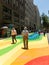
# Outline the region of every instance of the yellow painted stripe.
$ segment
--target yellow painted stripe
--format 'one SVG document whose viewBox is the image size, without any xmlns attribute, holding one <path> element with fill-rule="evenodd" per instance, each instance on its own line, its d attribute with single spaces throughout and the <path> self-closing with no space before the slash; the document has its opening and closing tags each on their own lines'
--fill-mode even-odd
<svg viewBox="0 0 49 65">
<path fill-rule="evenodd" d="M 3 40 L 0 40 L 0 49 L 3 49 L 11 45 L 12 41 L 10 40 L 5 40 L 7 41 Z M 20 42 L 19 38 L 17 41 L 18 42 Z M 1 41 L 2 41 L 2 42 L 1 43 Z"/>
<path fill-rule="evenodd" d="M 10 59 L 13 58 L 14 61 L 16 57 L 19 56 L 20 54 L 24 52 L 22 52 L 23 50 L 22 51 L 20 50 L 22 46 L 22 44 L 21 44 L 9 52 L 11 51 L 0 57 L 0 65 L 2 65 L 7 62 L 10 63 L 10 62 L 13 62 Z M 17 54 L 18 52 L 19 51 L 19 54 Z M 20 50 L 20 51 L 19 51 Z M 21 52 L 21 53 L 20 52 Z M 10 60 L 10 61 L 9 61 Z M 5 64 L 6 65 L 6 64 Z"/>
</svg>

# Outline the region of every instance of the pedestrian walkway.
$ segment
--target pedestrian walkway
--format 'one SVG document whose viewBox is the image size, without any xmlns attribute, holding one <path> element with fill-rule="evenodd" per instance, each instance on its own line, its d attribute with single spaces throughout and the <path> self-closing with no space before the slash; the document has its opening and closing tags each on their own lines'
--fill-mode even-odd
<svg viewBox="0 0 49 65">
<path fill-rule="evenodd" d="M 37 37 L 37 33 L 36 36 L 34 34 L 31 34 L 31 38 L 29 38 L 29 49 L 28 50 L 24 50 L 22 48 L 23 47 L 22 37 L 21 36 L 20 37 L 18 35 L 17 40 L 19 41 L 16 44 L 11 44 L 11 38 L 8 39 L 0 40 L 0 65 L 23 65 L 32 60 L 32 59 L 38 58 L 38 57 L 45 56 L 49 55 L 49 47 L 48 47 L 47 35 L 45 37 L 43 36 L 42 37 Z M 2 50 L 2 53 L 1 53 L 1 50 Z M 5 51 L 3 52 L 3 50 Z M 30 37 L 30 34 L 29 37 Z M 34 38 L 36 38 L 34 39 Z M 32 35 L 33 35 L 33 36 Z M 34 37 L 33 37 L 34 36 Z"/>
</svg>

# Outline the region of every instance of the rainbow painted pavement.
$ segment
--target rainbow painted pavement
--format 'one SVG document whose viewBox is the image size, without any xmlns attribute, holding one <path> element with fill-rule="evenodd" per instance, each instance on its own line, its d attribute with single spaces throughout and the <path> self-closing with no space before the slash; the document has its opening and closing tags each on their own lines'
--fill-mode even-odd
<svg viewBox="0 0 49 65">
<path fill-rule="evenodd" d="M 28 39 L 29 43 L 28 42 L 29 46 L 29 49 L 27 50 L 22 49 L 23 45 L 23 43 L 22 36 L 20 35 L 16 37 L 17 39 L 17 43 L 13 44 L 11 44 L 11 38 L 1 39 L 0 42 L 0 65 L 49 65 L 49 48 L 48 44 L 47 35 L 44 37 L 42 33 L 39 37 L 39 34 L 37 33 L 32 33 L 30 34 L 29 35 L 29 41 Z"/>
</svg>

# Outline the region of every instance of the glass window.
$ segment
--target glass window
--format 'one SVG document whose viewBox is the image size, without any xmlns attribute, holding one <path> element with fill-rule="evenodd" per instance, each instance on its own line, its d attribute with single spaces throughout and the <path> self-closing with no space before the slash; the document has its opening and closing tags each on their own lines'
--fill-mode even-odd
<svg viewBox="0 0 49 65">
<path fill-rule="evenodd" d="M 12 13 L 11 9 L 7 8 L 8 7 L 3 6 L 3 12 L 5 12 L 11 14 Z"/>
<path fill-rule="evenodd" d="M 10 2 L 10 0 L 2 0 L 6 3 L 9 4 Z"/>
<path fill-rule="evenodd" d="M 13 6 L 18 6 L 18 1 L 14 0 L 13 1 Z"/>
<path fill-rule="evenodd" d="M 5 15 L 3 15 L 3 19 L 6 20 L 11 20 L 11 16 Z"/>
<path fill-rule="evenodd" d="M 22 0 L 22 4 L 23 2 L 23 0 Z"/>
<path fill-rule="evenodd" d="M 15 4 L 16 0 L 13 0 L 13 4 Z"/>
<path fill-rule="evenodd" d="M 13 12 L 13 13 L 15 17 L 19 17 L 19 15 L 15 12 Z"/>
<path fill-rule="evenodd" d="M 18 6 L 18 1 L 16 1 L 16 5 Z"/>
</svg>

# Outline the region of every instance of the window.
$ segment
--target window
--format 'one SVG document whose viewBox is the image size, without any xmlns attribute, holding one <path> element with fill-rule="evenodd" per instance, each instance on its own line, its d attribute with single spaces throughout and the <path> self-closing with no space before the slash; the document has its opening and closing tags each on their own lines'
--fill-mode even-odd
<svg viewBox="0 0 49 65">
<path fill-rule="evenodd" d="M 18 1 L 14 0 L 13 1 L 13 6 L 16 7 L 14 6 L 18 7 Z"/>
<path fill-rule="evenodd" d="M 3 15 L 3 19 L 6 20 L 11 20 L 11 16 L 5 15 Z"/>
<path fill-rule="evenodd" d="M 23 0 L 21 0 L 19 1 L 23 3 Z"/>
<path fill-rule="evenodd" d="M 2 0 L 6 3 L 8 4 L 13 0 Z"/>
<path fill-rule="evenodd" d="M 10 2 L 10 0 L 7 0 L 7 4 L 11 3 Z"/>
<path fill-rule="evenodd" d="M 21 0 L 20 1 L 21 3 Z"/>
<path fill-rule="evenodd" d="M 14 22 L 18 23 L 18 18 L 14 18 Z"/>
<path fill-rule="evenodd" d="M 16 6 L 18 6 L 18 1 L 16 1 Z"/>
<path fill-rule="evenodd" d="M 5 12 L 11 14 L 12 11 L 8 8 L 4 6 L 3 7 L 3 12 Z"/>
<path fill-rule="evenodd" d="M 22 4 L 23 2 L 23 0 L 22 0 Z"/>
<path fill-rule="evenodd" d="M 19 15 L 15 12 L 13 12 L 13 13 L 15 17 L 19 17 Z"/>
<path fill-rule="evenodd" d="M 6 0 L 2 0 L 5 2 L 3 3 L 7 3 L 7 1 Z"/>
<path fill-rule="evenodd" d="M 13 4 L 15 4 L 16 0 L 13 0 Z"/>
</svg>

